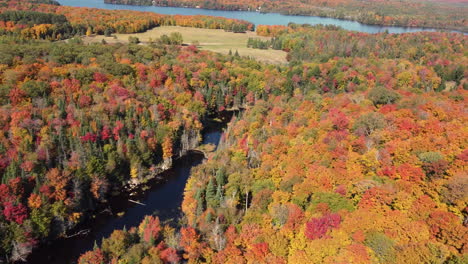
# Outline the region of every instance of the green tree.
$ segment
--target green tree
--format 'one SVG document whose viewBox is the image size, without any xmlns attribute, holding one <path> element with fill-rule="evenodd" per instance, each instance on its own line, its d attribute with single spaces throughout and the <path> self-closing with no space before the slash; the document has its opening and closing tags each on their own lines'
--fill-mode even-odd
<svg viewBox="0 0 468 264">
<path fill-rule="evenodd" d="M 398 93 L 384 87 L 380 86 L 374 88 L 369 92 L 368 97 L 374 104 L 375 105 L 390 104 L 394 103 L 399 100 L 401 96 Z"/>
<path fill-rule="evenodd" d="M 34 228 L 33 230 L 43 237 L 47 237 L 49 233 L 50 228 L 50 224 L 52 220 L 52 216 L 50 214 L 49 208 L 47 207 L 41 207 L 43 208 L 39 208 L 32 210 L 31 215 L 31 220 Z"/>
<path fill-rule="evenodd" d="M 226 183 L 226 174 L 225 169 L 223 166 L 216 171 L 216 182 L 218 186 L 224 186 Z"/>
<path fill-rule="evenodd" d="M 140 41 L 138 37 L 130 36 L 128 38 L 129 43 L 132 44 L 136 44 L 140 43 Z"/>
<path fill-rule="evenodd" d="M 375 131 L 384 128 L 386 124 L 385 121 L 384 116 L 380 113 L 375 112 L 371 112 L 371 113 L 364 114 L 359 117 L 356 121 L 353 126 L 354 131 L 358 133 L 362 133 L 368 136 L 374 132 Z"/>
<path fill-rule="evenodd" d="M 172 32 L 169 37 L 170 39 L 171 44 L 174 45 L 181 45 L 183 42 L 183 38 L 181 34 L 182 33 L 176 32 Z"/>
<path fill-rule="evenodd" d="M 32 98 L 44 96 L 48 95 L 50 92 L 50 86 L 47 82 L 29 80 L 22 84 L 21 88 L 28 96 Z"/>
<path fill-rule="evenodd" d="M 115 230 L 111 235 L 110 237 L 103 240 L 102 245 L 102 250 L 108 255 L 112 257 L 120 258 L 122 256 L 127 252 L 127 250 L 131 243 L 131 238 L 127 231 L 123 230 Z"/>
<path fill-rule="evenodd" d="M 214 183 L 213 178 L 211 178 L 207 186 L 206 191 L 205 198 L 206 196 L 207 207 L 216 208 L 218 204 L 218 202 L 216 198 L 216 188 Z"/>
<path fill-rule="evenodd" d="M 386 236 L 386 235 L 379 232 L 371 232 L 367 234 L 364 243 L 373 250 L 375 254 L 381 263 L 394 263 L 395 257 L 395 247 L 394 249 L 395 242 Z"/>
</svg>

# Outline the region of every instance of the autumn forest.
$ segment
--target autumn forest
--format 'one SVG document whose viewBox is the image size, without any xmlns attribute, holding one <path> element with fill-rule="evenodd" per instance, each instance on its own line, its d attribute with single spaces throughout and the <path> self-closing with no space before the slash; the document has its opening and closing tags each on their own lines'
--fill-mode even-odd
<svg viewBox="0 0 468 264">
<path fill-rule="evenodd" d="M 424 32 L 397 34 L 347 31 L 336 26 L 312 25 L 264 26 L 241 20 L 203 16 L 163 15 L 147 12 L 67 7 L 50 0 L 0 0 L 0 193 L 0 263 L 28 263 L 32 252 L 88 223 L 108 204 L 111 197 L 128 191 L 129 186 L 143 185 L 174 165 L 175 160 L 203 148 L 204 162 L 192 169 L 183 194 L 180 220 L 169 222 L 160 220 L 157 214 L 148 214 L 139 225 L 117 230 L 69 263 L 88 264 L 119 263 L 125 264 L 149 263 L 425 263 L 460 264 L 468 262 L 468 134 L 467 126 L 468 74 L 467 35 L 462 33 Z M 267 39 L 249 38 L 246 46 L 253 50 L 280 50 L 287 53 L 287 64 L 267 64 L 235 52 L 226 55 L 202 49 L 195 43 L 184 43 L 181 34 L 170 34 L 142 44 L 135 36 L 126 43 L 85 43 L 84 37 L 122 33 L 141 33 L 161 25 L 223 30 L 239 34 L 250 30 Z M 226 113 L 230 116 L 216 149 L 200 146 L 208 123 Z M 414 25 L 466 30 L 466 13 L 445 24 L 434 18 L 430 21 L 415 19 Z M 407 14 L 395 17 L 395 24 L 412 15 L 411 7 Z M 441 17 L 452 12 L 449 8 L 439 13 Z M 340 12 L 355 14 L 345 6 Z M 394 4 L 376 1 L 377 6 Z M 295 1 L 283 1 L 286 7 Z M 277 11 L 290 10 L 279 6 Z M 351 1 L 353 6 L 362 2 Z"/>
</svg>

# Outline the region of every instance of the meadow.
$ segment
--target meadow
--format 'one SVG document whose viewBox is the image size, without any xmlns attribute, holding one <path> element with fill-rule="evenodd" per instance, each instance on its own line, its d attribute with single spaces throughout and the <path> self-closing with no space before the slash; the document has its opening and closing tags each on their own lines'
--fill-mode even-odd
<svg viewBox="0 0 468 264">
<path fill-rule="evenodd" d="M 84 37 L 85 43 L 91 43 L 100 42 L 104 39 L 108 43 L 128 43 L 129 37 L 136 37 L 144 44 L 157 39 L 163 35 L 168 35 L 173 32 L 179 32 L 183 37 L 184 44 L 196 44 L 200 49 L 227 54 L 232 51 L 233 55 L 237 49 L 239 55 L 252 57 L 258 60 L 269 63 L 282 64 L 287 63 L 286 58 L 286 52 L 279 50 L 264 50 L 248 48 L 246 46 L 248 38 L 255 38 L 268 41 L 270 37 L 257 36 L 255 32 L 239 33 L 227 32 L 223 30 L 215 29 L 210 29 L 194 28 L 175 26 L 160 26 L 142 33 L 126 34 L 115 34 L 111 37 L 106 37 L 102 35 Z"/>
</svg>

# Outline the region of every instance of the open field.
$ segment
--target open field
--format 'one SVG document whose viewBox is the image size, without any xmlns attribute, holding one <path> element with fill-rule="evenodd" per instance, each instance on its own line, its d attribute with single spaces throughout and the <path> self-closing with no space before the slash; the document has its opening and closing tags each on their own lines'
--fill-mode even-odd
<svg viewBox="0 0 468 264">
<path fill-rule="evenodd" d="M 195 28 L 172 26 L 161 26 L 142 33 L 128 34 L 115 34 L 116 38 L 112 37 L 98 36 L 85 37 L 84 41 L 88 43 L 97 42 L 101 42 L 103 38 L 109 43 L 114 43 L 118 42 L 123 43 L 127 43 L 130 36 L 138 37 L 142 43 L 148 42 L 152 39 L 155 40 L 164 34 L 168 35 L 172 32 L 178 32 L 182 34 L 184 44 L 192 44 L 198 42 L 198 48 L 226 54 L 231 50 L 233 53 L 237 50 L 241 56 L 249 56 L 261 61 L 278 64 L 286 63 L 286 52 L 275 50 L 264 50 L 248 48 L 246 47 L 247 41 L 249 37 L 263 39 L 270 39 L 267 37 L 256 36 L 255 32 L 239 33 L 225 32 L 224 30 Z"/>
</svg>

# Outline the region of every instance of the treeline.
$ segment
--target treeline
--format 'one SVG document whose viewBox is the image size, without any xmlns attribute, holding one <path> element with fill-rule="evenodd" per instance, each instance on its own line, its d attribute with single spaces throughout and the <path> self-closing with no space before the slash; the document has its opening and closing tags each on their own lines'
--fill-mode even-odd
<svg viewBox="0 0 468 264">
<path fill-rule="evenodd" d="M 26 39 L 44 39 L 57 40 L 69 38 L 75 35 L 85 31 L 86 28 L 72 27 L 65 16 L 48 13 L 45 13 L 33 11 L 6 11 L 0 14 L 0 35 L 20 36 Z"/>
<path fill-rule="evenodd" d="M 59 2 L 58 2 L 54 0 L 26 0 L 29 2 L 40 4 L 58 5 L 60 5 Z"/>
<path fill-rule="evenodd" d="M 329 0 L 325 1 L 321 0 L 301 1 L 296 0 L 276 1 L 269 1 L 251 0 L 245 1 L 223 0 L 214 1 L 170 0 L 105 0 L 105 3 L 135 5 L 146 5 L 167 6 L 201 8 L 222 10 L 239 11 L 237 10 L 265 12 L 278 12 L 290 15 L 303 15 L 325 17 L 330 17 L 340 19 L 354 20 L 366 24 L 393 26 L 416 27 L 423 27 L 459 30 L 464 32 L 468 32 L 468 23 L 466 15 L 468 8 L 464 5 L 456 1 L 431 1 L 423 2 L 415 0 L 411 0 L 399 1 L 395 0 L 387 1 L 359 1 Z"/>
<path fill-rule="evenodd" d="M 177 7 L 203 8 L 205 9 L 220 10 L 234 11 L 245 10 L 255 10 L 255 8 L 250 9 L 251 5 L 247 6 L 243 3 L 236 2 L 224 3 L 221 1 L 203 1 L 205 2 L 197 1 L 191 1 L 153 0 L 104 0 L 105 3 L 112 4 L 134 5 L 145 6 L 161 6 L 166 7 L 170 6 Z"/>
<path fill-rule="evenodd" d="M 255 26 L 248 22 L 240 20 L 223 18 L 222 17 L 200 16 L 202 15 L 191 16 L 175 15 L 173 16 L 169 16 L 162 25 L 167 25 L 169 26 L 174 25 L 185 27 L 207 28 L 212 29 L 222 29 L 226 31 L 237 33 L 244 33 L 248 31 L 255 31 Z"/>
<path fill-rule="evenodd" d="M 37 24 L 63 24 L 68 22 L 65 16 L 61 15 L 31 11 L 7 11 L 0 13 L 0 20 L 6 22 L 11 21 L 16 23 L 23 24 L 30 26 Z"/>
<path fill-rule="evenodd" d="M 60 5 L 57 1 L 53 0 L 28 0 L 26 1 L 31 3 L 38 4 L 58 5 Z M 4 7 L 8 6 L 8 1 L 5 1 L 0 3 L 0 7 Z"/>
<path fill-rule="evenodd" d="M 153 44 L 174 45 L 179 45 L 183 44 L 183 39 L 182 35 L 178 32 L 172 32 L 172 33 L 168 35 L 164 34 L 155 40 L 153 40 L 149 41 L 149 44 Z M 140 42 L 139 38 L 131 36 L 128 38 L 128 42 L 132 44 L 139 44 Z"/>
<path fill-rule="evenodd" d="M 277 50 L 281 50 L 283 49 L 281 43 L 277 38 L 273 38 L 269 40 L 264 40 L 256 38 L 249 38 L 247 43 L 247 47 L 249 48 L 260 49 L 267 49 L 271 48 Z"/>
</svg>

